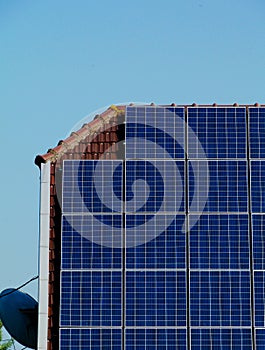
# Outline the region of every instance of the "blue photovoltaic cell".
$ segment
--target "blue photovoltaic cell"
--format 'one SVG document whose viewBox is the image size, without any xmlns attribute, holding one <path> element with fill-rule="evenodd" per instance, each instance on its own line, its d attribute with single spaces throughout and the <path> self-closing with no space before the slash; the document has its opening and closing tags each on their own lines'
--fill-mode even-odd
<svg viewBox="0 0 265 350">
<path fill-rule="evenodd" d="M 121 318 L 122 311 L 121 300 L 122 293 L 121 289 L 122 277 L 122 273 L 118 271 L 61 271 L 61 304 L 60 308 L 61 316 L 61 326 L 69 327 L 72 326 L 86 327 L 93 326 L 121 326 L 122 321 Z"/>
<path fill-rule="evenodd" d="M 239 108 L 215 108 L 211 107 L 207 108 L 196 108 L 192 107 L 188 109 L 188 124 L 191 129 L 188 134 L 188 154 L 189 158 L 201 158 L 201 155 L 198 151 L 197 141 L 196 138 L 198 138 L 203 148 L 207 158 L 220 158 L 224 159 L 229 158 L 246 158 L 246 109 L 241 107 Z"/>
<path fill-rule="evenodd" d="M 120 160 L 114 161 L 102 160 L 104 161 L 89 160 L 91 161 L 74 160 L 76 161 L 64 161 L 63 186 L 63 212 L 66 213 L 87 213 L 91 212 L 96 213 L 101 213 L 122 212 L 122 163 Z M 113 200 L 114 193 L 117 198 Z"/>
<path fill-rule="evenodd" d="M 264 300 L 265 292 L 265 271 L 255 271 L 254 274 L 254 281 L 255 301 L 255 326 L 258 327 L 265 327 L 265 298 Z"/>
<path fill-rule="evenodd" d="M 191 350 L 229 350 L 252 350 L 251 329 L 191 329 Z"/>
<path fill-rule="evenodd" d="M 126 249 L 126 268 L 137 268 L 141 269 L 146 268 L 154 269 L 159 268 L 185 268 L 186 254 L 186 234 L 183 228 L 185 217 L 186 216 L 178 214 L 167 229 L 163 231 L 155 238 L 149 241 L 149 240 L 144 244 L 134 246 Z M 137 239 L 138 234 L 142 234 L 138 228 L 137 222 L 139 219 L 141 223 L 147 222 L 150 218 L 146 215 L 126 215 L 126 221 L 128 226 L 135 226 L 133 234 Z M 166 217 L 163 215 L 159 215 L 160 220 L 166 222 Z M 145 235 L 149 235 L 147 231 Z"/>
<path fill-rule="evenodd" d="M 122 215 L 98 215 L 93 217 L 89 215 L 86 217 L 79 215 L 74 216 L 67 216 L 66 219 L 63 215 L 62 226 L 62 245 L 61 268 L 64 269 L 81 269 L 122 268 L 122 250 L 123 249 L 105 246 L 103 240 L 102 244 L 95 244 L 96 239 L 94 236 L 98 238 L 100 229 L 105 241 L 106 241 L 108 234 L 110 238 L 114 235 L 113 229 L 113 225 L 120 234 L 120 239 L 122 239 Z M 88 231 L 91 235 L 90 239 L 86 238 L 81 234 Z M 77 223 L 74 227 L 69 223 L 73 223 Z"/>
<path fill-rule="evenodd" d="M 209 184 L 208 199 L 205 208 L 201 202 L 201 198 L 204 198 L 204 193 L 198 193 L 198 198 L 196 198 L 196 206 L 194 210 L 199 212 L 203 209 L 204 212 L 248 212 L 247 170 L 247 163 L 244 161 L 208 161 Z M 194 194 L 197 189 L 195 187 L 194 174 L 196 174 L 198 184 L 200 177 L 202 182 L 206 175 L 204 172 L 205 168 L 201 166 L 201 161 L 193 161 L 189 163 L 189 204 L 193 200 L 194 202 Z M 205 187 L 201 190 L 205 191 Z"/>
<path fill-rule="evenodd" d="M 255 213 L 260 213 L 265 212 L 265 161 L 251 161 L 251 194 L 252 212 Z"/>
<path fill-rule="evenodd" d="M 250 276 L 249 271 L 192 271 L 190 274 L 190 318 L 191 326 L 251 326 L 250 297 Z"/>
<path fill-rule="evenodd" d="M 87 350 L 104 350 L 102 349 L 111 350 L 122 350 L 122 333 L 121 329 L 95 329 L 60 329 L 60 350 L 74 350 L 78 349 Z"/>
<path fill-rule="evenodd" d="M 185 184 L 184 177 L 184 161 L 148 161 L 136 160 L 134 161 L 126 161 L 126 211 L 129 212 L 184 212 L 184 188 Z"/>
<path fill-rule="evenodd" d="M 265 216 L 263 215 L 252 215 L 253 247 L 253 253 L 254 269 L 257 270 L 265 270 Z"/>
<path fill-rule="evenodd" d="M 142 270 L 138 271 L 126 271 L 126 326 L 186 326 L 186 280 L 185 271 L 151 271 Z"/>
<path fill-rule="evenodd" d="M 190 230 L 190 267 L 196 269 L 204 269 L 208 268 L 215 269 L 249 269 L 249 244 L 248 221 L 248 215 L 244 214 L 239 215 L 235 214 L 228 215 L 224 214 L 213 215 L 207 215 L 203 214 L 195 226 Z"/>
<path fill-rule="evenodd" d="M 184 111 L 184 107 L 167 107 L 140 106 L 136 107 L 127 107 L 126 112 L 126 159 L 150 159 L 165 158 L 184 159 L 184 136 L 185 130 Z"/>
<path fill-rule="evenodd" d="M 265 340 L 265 329 L 256 329 L 256 350 L 264 350 Z"/>
<path fill-rule="evenodd" d="M 248 109 L 249 117 L 249 130 L 250 136 L 249 134 L 250 146 L 250 152 L 251 158 L 265 158 L 265 109 L 264 107 L 258 108 L 251 107 Z"/>
<path fill-rule="evenodd" d="M 142 349 L 159 350 L 187 350 L 186 337 L 186 329 L 126 329 L 126 350 L 138 350 Z"/>
</svg>

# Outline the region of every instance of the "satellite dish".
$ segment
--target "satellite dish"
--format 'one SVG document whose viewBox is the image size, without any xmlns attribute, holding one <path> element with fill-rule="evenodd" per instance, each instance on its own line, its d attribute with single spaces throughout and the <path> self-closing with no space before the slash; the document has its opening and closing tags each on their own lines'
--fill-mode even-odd
<svg viewBox="0 0 265 350">
<path fill-rule="evenodd" d="M 37 331 L 38 309 L 38 305 L 37 301 L 27 294 L 12 288 L 5 290 L 1 292 L 0 297 L 0 318 L 5 328 L 12 337 L 18 342 L 24 346 L 34 349 L 38 348 L 37 347 Z"/>
</svg>

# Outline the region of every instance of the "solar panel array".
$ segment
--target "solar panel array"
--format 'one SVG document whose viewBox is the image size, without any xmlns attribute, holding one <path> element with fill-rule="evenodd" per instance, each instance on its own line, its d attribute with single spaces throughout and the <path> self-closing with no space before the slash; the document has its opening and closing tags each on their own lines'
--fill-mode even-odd
<svg viewBox="0 0 265 350">
<path fill-rule="evenodd" d="M 63 181 L 60 329 L 60 350 L 77 349 L 113 349 L 134 350 L 138 349 L 205 350 L 262 350 L 265 346 L 265 107 L 175 107 L 131 106 L 126 109 L 126 148 L 125 160 L 95 160 L 87 161 L 69 160 L 64 162 Z"/>
</svg>

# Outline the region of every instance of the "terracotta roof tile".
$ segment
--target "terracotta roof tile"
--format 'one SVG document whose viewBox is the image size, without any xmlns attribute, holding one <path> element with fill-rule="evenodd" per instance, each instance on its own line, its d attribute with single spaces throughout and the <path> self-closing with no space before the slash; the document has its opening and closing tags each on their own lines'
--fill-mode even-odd
<svg viewBox="0 0 265 350">
<path fill-rule="evenodd" d="M 111 142 L 118 142 L 117 132 L 120 128 L 117 124 L 119 117 L 125 114 L 125 106 L 111 106 L 107 111 L 95 117 L 93 121 L 83 125 L 81 129 L 72 133 L 67 139 L 59 141 L 57 146 L 49 150 L 46 154 L 36 156 L 35 162 L 39 167 L 41 163 L 49 161 L 54 162 L 58 160 L 63 160 L 64 156 L 67 155 L 67 159 L 81 159 L 82 157 L 85 159 L 90 159 L 84 155 L 91 152 L 95 154 L 91 158 L 96 159 L 98 153 L 102 153 L 104 151 L 100 151 L 100 147 L 98 143 Z"/>
</svg>

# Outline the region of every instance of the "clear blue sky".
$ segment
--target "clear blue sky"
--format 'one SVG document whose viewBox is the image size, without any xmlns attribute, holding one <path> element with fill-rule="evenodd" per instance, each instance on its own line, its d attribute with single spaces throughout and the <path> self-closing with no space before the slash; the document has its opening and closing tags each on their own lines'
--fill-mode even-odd
<svg viewBox="0 0 265 350">
<path fill-rule="evenodd" d="M 33 164 L 35 155 L 45 153 L 47 149 L 56 145 L 79 120 L 100 107 L 125 101 L 188 104 L 193 102 L 202 103 L 264 103 L 265 73 L 265 0 L 170 0 L 159 1 L 139 0 L 130 1 L 48 0 L 43 1 L 25 0 L 0 0 L 0 119 L 1 167 L 0 178 L 1 202 L 0 212 L 1 224 L 1 245 L 0 264 L 1 268 L 0 289 L 18 286 L 38 273 L 38 217 L 39 195 L 39 169 Z M 24 289 L 37 298 L 37 282 L 33 283 Z"/>
</svg>

